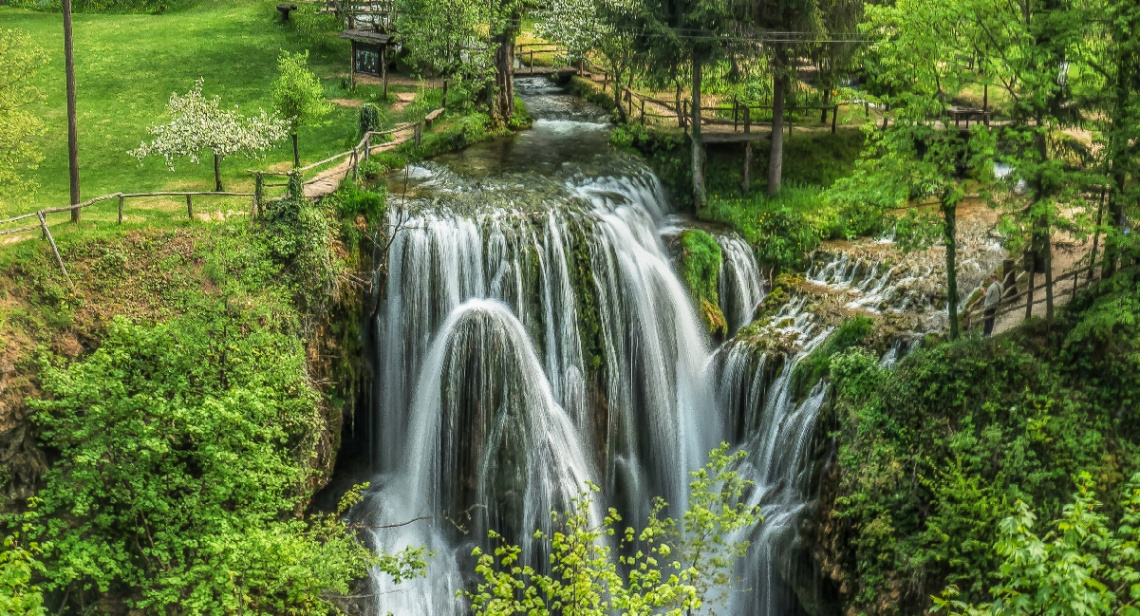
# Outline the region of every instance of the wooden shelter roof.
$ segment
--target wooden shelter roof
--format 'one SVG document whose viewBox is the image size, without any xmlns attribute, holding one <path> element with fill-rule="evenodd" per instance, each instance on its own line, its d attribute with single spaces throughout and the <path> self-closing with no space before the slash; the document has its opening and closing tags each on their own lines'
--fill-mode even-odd
<svg viewBox="0 0 1140 616">
<path fill-rule="evenodd" d="M 346 29 L 341 33 L 340 38 L 347 39 L 358 42 L 370 43 L 385 46 L 389 44 L 393 37 L 389 34 L 381 33 L 370 30 L 356 29 Z"/>
</svg>

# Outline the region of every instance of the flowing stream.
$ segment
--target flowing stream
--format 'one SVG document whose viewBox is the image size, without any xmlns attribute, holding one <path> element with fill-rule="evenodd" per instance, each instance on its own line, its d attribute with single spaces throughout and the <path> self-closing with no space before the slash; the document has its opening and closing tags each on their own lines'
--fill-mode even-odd
<svg viewBox="0 0 1140 616">
<path fill-rule="evenodd" d="M 790 384 L 795 366 L 832 331 L 807 308 L 807 297 L 794 296 L 760 335 L 793 339 L 792 350 L 778 355 L 736 337 L 714 346 L 676 270 L 673 236 L 693 223 L 673 213 L 660 182 L 644 164 L 609 147 L 606 116 L 545 81 L 520 79 L 516 88 L 537 120 L 531 130 L 412 167 L 390 183 L 391 224 L 394 228 L 376 321 L 372 413 L 373 487 L 353 513 L 372 528 L 375 546 L 389 553 L 410 546 L 426 546 L 432 553 L 426 576 L 397 585 L 379 572 L 372 579 L 376 614 L 466 614 L 467 603 L 456 594 L 473 583 L 471 551 L 493 529 L 524 548 L 523 560 L 537 566 L 546 561 L 542 546 L 532 539 L 535 529 L 551 530 L 550 510 L 564 510 L 589 481 L 601 487 L 597 508 L 617 507 L 629 521 L 643 520 L 653 496 L 666 498 L 677 516 L 687 499 L 688 473 L 704 464 L 708 451 L 724 439 L 749 451 L 743 470 L 757 483 L 750 497 L 763 508 L 764 523 L 746 534 L 753 544 L 730 598 L 732 614 L 790 614 L 813 609 L 810 574 L 797 573 L 798 520 L 812 505 L 812 446 L 816 418 L 828 392 L 822 383 L 798 399 Z M 749 246 L 728 231 L 714 231 L 724 256 L 718 293 L 732 334 L 751 321 L 767 287 Z M 845 293 L 861 284 L 883 299 L 873 309 L 910 305 L 896 297 L 909 293 L 891 272 L 858 273 L 838 261 L 852 258 L 843 253 L 812 269 L 811 279 Z"/>
</svg>

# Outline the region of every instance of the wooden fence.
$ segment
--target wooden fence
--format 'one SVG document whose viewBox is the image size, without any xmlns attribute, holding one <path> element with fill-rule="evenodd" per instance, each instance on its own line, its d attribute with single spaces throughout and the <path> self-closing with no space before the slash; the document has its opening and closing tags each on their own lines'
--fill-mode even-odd
<svg viewBox="0 0 1140 616">
<path fill-rule="evenodd" d="M 1023 319 L 1032 318 L 1036 306 L 1047 303 L 1050 290 L 1042 273 L 1038 281 L 1037 274 L 1031 275 L 1025 270 L 1018 270 L 1013 259 L 1007 259 L 1003 267 L 1003 291 L 1002 297 L 993 316 L 995 322 L 1005 315 L 1016 312 L 1023 314 Z M 1055 303 L 1067 296 L 1071 300 L 1079 290 L 1086 288 L 1100 278 L 1100 272 L 1094 263 L 1087 265 L 1081 265 L 1052 278 L 1052 296 Z M 984 293 L 974 302 L 968 303 L 966 309 L 961 316 L 967 333 L 985 323 Z M 1093 255 L 1090 261 L 1095 261 L 1095 252 Z M 1019 286 L 1024 288 L 1019 291 Z"/>
<path fill-rule="evenodd" d="M 254 193 L 214 191 L 165 191 L 130 193 L 119 192 L 100 196 L 77 204 L 59 207 L 46 208 L 6 219 L 0 219 L 0 236 L 40 230 L 43 238 L 49 242 L 57 263 L 68 282 L 73 284 L 54 240 L 47 218 L 48 214 L 81 210 L 106 201 L 117 201 L 117 223 L 122 224 L 127 200 L 139 198 L 168 197 L 185 197 L 187 215 L 190 220 L 194 219 L 194 197 L 251 197 L 250 218 L 256 217 L 265 204 L 265 188 L 288 186 L 288 182 L 270 183 L 265 182 L 266 176 L 287 176 L 300 175 L 304 187 L 318 182 L 335 180 L 337 185 L 350 174 L 355 181 L 359 176 L 359 165 L 369 159 L 374 148 L 381 147 L 373 142 L 378 137 L 411 131 L 412 135 L 382 145 L 394 146 L 412 141 L 419 144 L 424 126 L 439 116 L 442 110 L 436 110 L 416 122 L 401 124 L 383 131 L 371 131 L 365 134 L 359 143 L 351 149 L 306 166 L 288 171 L 247 170 L 255 176 L 255 189 Z M 350 161 L 344 176 L 338 179 L 328 176 L 317 175 L 307 181 L 303 179 L 305 174 L 346 158 Z M 11 228 L 4 227 L 25 221 L 35 222 Z"/>
<path fill-rule="evenodd" d="M 289 177 L 300 174 L 303 186 L 310 186 L 322 182 L 330 182 L 333 178 L 319 173 L 308 180 L 304 180 L 304 175 L 333 163 L 339 163 L 346 159 L 350 162 L 346 167 L 344 175 L 336 180 L 336 184 L 351 175 L 354 181 L 359 180 L 359 166 L 370 159 L 373 149 L 377 147 L 401 145 L 410 142 L 419 144 L 425 124 L 438 117 L 441 110 L 436 110 L 416 122 L 404 123 L 383 131 L 370 131 L 365 134 L 357 145 L 350 149 L 306 166 L 286 171 L 257 170 L 251 169 L 246 171 L 255 177 L 254 208 L 254 216 L 261 209 L 266 201 L 265 189 L 288 186 L 289 182 L 267 182 L 266 177 Z M 381 144 L 374 144 L 375 138 L 409 131 L 413 131 L 410 136 Z"/>
</svg>

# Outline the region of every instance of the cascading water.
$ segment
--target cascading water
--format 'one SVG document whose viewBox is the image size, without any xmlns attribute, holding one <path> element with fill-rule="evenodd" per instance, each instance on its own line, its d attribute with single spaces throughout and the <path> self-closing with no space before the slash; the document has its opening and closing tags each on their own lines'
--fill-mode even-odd
<svg viewBox="0 0 1140 616">
<path fill-rule="evenodd" d="M 519 80 L 517 89 L 536 118 L 534 128 L 515 137 L 489 142 L 408 170 L 391 186 L 390 241 L 375 332 L 373 488 L 353 514 L 370 529 L 376 547 L 387 552 L 424 545 L 432 552 L 426 577 L 396 585 L 380 572 L 373 578 L 376 614 L 463 614 L 467 605 L 455 595 L 471 581 L 471 547 L 484 544 L 490 528 L 524 548 L 524 558 L 537 565 L 544 561 L 541 547 L 531 540 L 534 529 L 550 529 L 550 510 L 562 509 L 590 481 L 602 488 L 597 507 L 615 506 L 630 520 L 643 519 L 652 497 L 661 496 L 678 508 L 687 501 L 688 472 L 703 465 L 707 452 L 724 439 L 749 451 L 742 469 L 757 485 L 750 497 L 762 506 L 765 523 L 745 534 L 755 545 L 741 569 L 745 590 L 733 593 L 733 613 L 786 614 L 797 605 L 789 586 L 788 553 L 796 543 L 796 521 L 811 504 L 811 445 L 816 417 L 827 392 L 822 384 L 797 400 L 792 383 L 796 365 L 828 336 L 830 329 L 807 308 L 807 297 L 796 296 L 771 318 L 761 335 L 791 342 L 792 352 L 770 353 L 735 338 L 715 350 L 669 257 L 662 235 L 688 223 L 672 214 L 659 181 L 641 162 L 611 150 L 604 116 L 541 80 Z M 734 234 L 714 231 L 723 253 L 719 293 L 730 336 L 752 321 L 767 290 L 751 249 Z M 854 275 L 837 284 L 822 268 L 816 278 L 845 292 Z M 890 277 L 881 289 L 897 287 Z"/>
</svg>

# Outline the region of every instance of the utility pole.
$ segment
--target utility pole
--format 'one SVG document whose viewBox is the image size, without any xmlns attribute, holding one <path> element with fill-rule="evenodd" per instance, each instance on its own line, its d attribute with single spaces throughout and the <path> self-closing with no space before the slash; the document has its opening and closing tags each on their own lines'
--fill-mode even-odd
<svg viewBox="0 0 1140 616">
<path fill-rule="evenodd" d="M 72 28 L 72 7 L 71 0 L 62 0 L 62 6 L 64 30 L 65 61 L 67 100 L 69 165 L 70 193 L 71 206 L 80 203 L 80 191 L 78 149 L 78 139 L 73 39 Z M 71 214 L 71 221 L 77 224 L 80 220 L 81 214 L 79 209 L 72 209 Z"/>
</svg>

